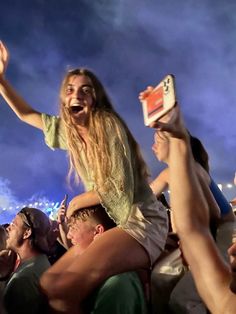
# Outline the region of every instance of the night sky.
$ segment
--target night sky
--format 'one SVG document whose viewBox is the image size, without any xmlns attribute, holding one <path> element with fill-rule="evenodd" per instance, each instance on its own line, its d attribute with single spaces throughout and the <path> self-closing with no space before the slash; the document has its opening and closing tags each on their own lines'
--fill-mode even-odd
<svg viewBox="0 0 236 314">
<path fill-rule="evenodd" d="M 7 0 L 2 0 L 0 8 L 0 39 L 8 46 L 11 56 L 6 77 L 24 98 L 37 110 L 53 114 L 58 114 L 58 94 L 61 81 L 67 69 L 84 66 L 93 70 L 102 81 L 110 96 L 116 109 L 126 121 L 140 145 L 153 178 L 165 167 L 156 160 L 151 149 L 154 131 L 144 126 L 141 107 L 137 95 L 148 85 L 156 85 L 168 72 L 176 75 L 177 96 L 187 125 L 192 134 L 200 138 L 206 147 L 210 157 L 211 173 L 217 183 L 222 183 L 224 191 L 228 199 L 236 195 L 236 188 L 227 188 L 226 183 L 232 183 L 236 166 L 236 88 L 236 2 L 232 0 L 226 2 L 206 0 L 162 0 L 115 0 L 111 1 L 89 0 Z M 0 223 L 8 219 L 16 210 L 16 204 L 28 204 L 34 201 L 60 201 L 67 192 L 70 199 L 81 191 L 81 187 L 68 187 L 66 180 L 68 166 L 66 152 L 50 150 L 44 143 L 42 132 L 27 125 L 20 121 L 0 97 Z M 11 206 L 12 210 L 2 211 Z"/>
</svg>

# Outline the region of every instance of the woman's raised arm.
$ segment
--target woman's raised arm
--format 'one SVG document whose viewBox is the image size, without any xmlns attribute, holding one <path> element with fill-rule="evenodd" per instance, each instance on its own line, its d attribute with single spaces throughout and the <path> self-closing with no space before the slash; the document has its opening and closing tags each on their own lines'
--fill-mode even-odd
<svg viewBox="0 0 236 314">
<path fill-rule="evenodd" d="M 5 45 L 0 41 L 0 93 L 7 103 L 19 118 L 20 120 L 33 126 L 40 129 L 43 129 L 43 124 L 41 116 L 41 113 L 35 110 L 19 95 L 5 78 L 5 74 L 7 66 L 9 59 L 9 53 Z"/>
</svg>

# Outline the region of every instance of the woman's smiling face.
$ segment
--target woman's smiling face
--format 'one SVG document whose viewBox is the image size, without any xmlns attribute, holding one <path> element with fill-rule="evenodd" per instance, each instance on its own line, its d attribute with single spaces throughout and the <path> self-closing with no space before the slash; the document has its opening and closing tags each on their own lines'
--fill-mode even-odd
<svg viewBox="0 0 236 314">
<path fill-rule="evenodd" d="M 64 99 L 65 105 L 68 109 L 75 123 L 82 126 L 86 126 L 88 122 L 89 115 L 93 108 L 95 104 L 95 95 L 93 86 L 90 78 L 84 75 L 72 75 L 68 80 L 68 82 L 65 88 L 65 95 Z"/>
</svg>

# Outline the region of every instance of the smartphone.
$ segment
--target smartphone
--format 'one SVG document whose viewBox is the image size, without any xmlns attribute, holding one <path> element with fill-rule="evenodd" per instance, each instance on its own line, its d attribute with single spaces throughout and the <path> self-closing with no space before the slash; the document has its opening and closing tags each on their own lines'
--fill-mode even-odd
<svg viewBox="0 0 236 314">
<path fill-rule="evenodd" d="M 61 203 L 61 205 L 65 205 L 63 206 L 67 207 L 68 195 L 69 194 L 65 194 L 64 198 Z"/>
<path fill-rule="evenodd" d="M 175 79 L 173 74 L 169 74 L 158 84 L 150 94 L 142 103 L 144 120 L 144 125 L 148 126 L 153 122 L 158 120 L 174 107 L 174 106 L 176 102 L 175 83 Z"/>
</svg>

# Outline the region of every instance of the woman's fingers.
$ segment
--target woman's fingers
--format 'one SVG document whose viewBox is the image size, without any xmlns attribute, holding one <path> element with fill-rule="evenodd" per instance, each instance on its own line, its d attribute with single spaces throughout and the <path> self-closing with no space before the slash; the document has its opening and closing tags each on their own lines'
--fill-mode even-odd
<svg viewBox="0 0 236 314">
<path fill-rule="evenodd" d="M 9 59 L 9 53 L 6 47 L 3 43 L 4 42 L 0 41 L 0 73 L 3 74 L 6 70 Z"/>
<path fill-rule="evenodd" d="M 139 96 L 139 100 L 142 101 L 149 96 L 151 92 L 152 92 L 154 88 L 152 86 L 148 86 L 145 91 L 140 92 Z"/>
</svg>

